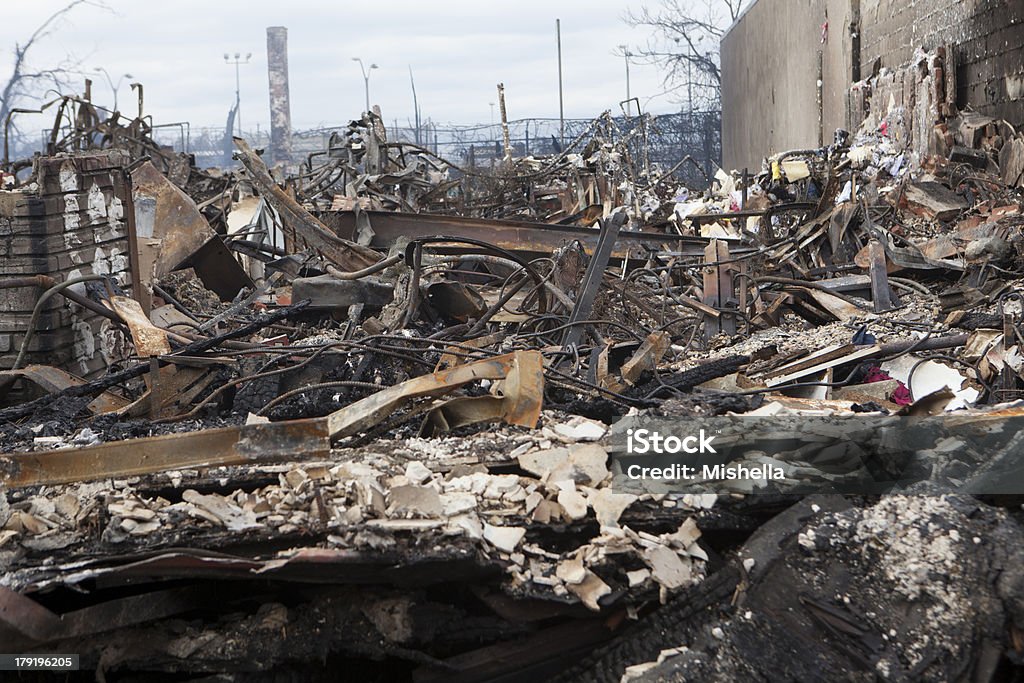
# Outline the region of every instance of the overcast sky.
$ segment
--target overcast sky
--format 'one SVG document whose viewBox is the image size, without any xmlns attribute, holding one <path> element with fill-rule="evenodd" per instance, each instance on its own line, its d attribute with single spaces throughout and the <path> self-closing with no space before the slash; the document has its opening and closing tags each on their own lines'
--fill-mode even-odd
<svg viewBox="0 0 1024 683">
<path fill-rule="evenodd" d="M 145 85 L 146 110 L 158 123 L 189 121 L 194 126 L 222 126 L 234 98 L 235 69 L 224 63 L 223 53 L 252 53 L 251 63 L 241 66 L 242 121 L 246 130 L 269 125 L 266 61 L 266 26 L 282 25 L 288 27 L 291 106 L 294 129 L 346 122 L 363 110 L 363 81 L 355 55 L 380 66 L 370 74 L 371 102 L 380 105 L 387 124 L 397 118 L 403 126 L 413 113 L 408 67 L 412 65 L 422 116 L 443 123 L 489 123 L 498 81 L 505 85 L 509 119 L 559 116 L 555 19 L 561 19 L 566 118 L 589 118 L 618 105 L 625 95 L 625 67 L 616 45 L 643 43 L 648 31 L 629 27 L 621 18 L 631 3 L 620 0 L 524 0 L 517 2 L 400 0 L 356 3 L 313 0 L 105 0 L 111 11 L 79 6 L 30 55 L 32 66 L 47 67 L 71 54 L 87 69 L 104 66 L 115 80 L 126 72 Z M 24 40 L 48 15 L 67 4 L 67 0 L 1 0 L 0 39 L 5 58 L 0 64 L 0 82 L 7 81 L 13 43 Z M 654 114 L 678 109 L 663 91 L 660 74 L 654 67 L 634 64 L 630 68 L 631 90 Z M 96 76 L 93 99 L 101 104 L 113 100 L 104 77 Z M 119 91 L 120 109 L 131 111 L 133 98 L 126 78 Z"/>
</svg>

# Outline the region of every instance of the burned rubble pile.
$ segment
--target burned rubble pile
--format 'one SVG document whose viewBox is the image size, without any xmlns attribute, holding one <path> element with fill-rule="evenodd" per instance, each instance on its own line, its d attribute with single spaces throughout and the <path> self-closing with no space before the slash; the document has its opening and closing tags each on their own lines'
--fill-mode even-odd
<svg viewBox="0 0 1024 683">
<path fill-rule="evenodd" d="M 896 489 L 843 497 L 833 461 L 796 448 L 746 452 L 748 462 L 783 469 L 787 481 L 704 479 L 689 490 L 652 491 L 625 486 L 614 443 L 619 419 L 769 418 L 792 426 L 811 419 L 886 426 L 899 418 L 949 416 L 976 433 L 1024 414 L 1022 194 L 1007 124 L 964 115 L 959 128 L 946 121 L 950 151 L 924 154 L 874 119 L 825 148 L 776 154 L 758 174 L 718 172 L 706 190 L 687 189 L 637 153 L 638 139 L 616 132 L 608 116 L 556 155 L 461 167 L 409 142 L 389 142 L 379 111 L 368 113 L 290 173 L 236 138 L 237 172 L 209 173 L 153 145 L 141 123 L 90 119 L 87 101 L 68 100 L 80 128 L 0 196 L 4 257 L 0 426 L 0 633 L 10 652 L 81 652 L 84 680 L 336 680 L 338 670 L 370 681 L 615 680 L 776 680 L 780 661 L 793 680 L 841 670 L 850 680 L 987 680 L 1014 675 L 1021 656 L 1020 499 L 983 487 L 1014 469 L 1015 435 L 998 450 L 968 452 L 943 432 L 919 437 L 919 459 L 895 473 L 876 463 Z M 807 482 L 832 486 L 810 496 Z"/>
</svg>

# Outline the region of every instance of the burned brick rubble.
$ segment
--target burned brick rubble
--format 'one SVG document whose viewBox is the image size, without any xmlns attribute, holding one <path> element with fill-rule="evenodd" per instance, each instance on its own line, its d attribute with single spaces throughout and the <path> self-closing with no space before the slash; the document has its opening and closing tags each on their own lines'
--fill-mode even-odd
<svg viewBox="0 0 1024 683">
<path fill-rule="evenodd" d="M 455 164 L 418 145 L 390 141 L 379 110 L 365 113 L 303 162 L 268 166 L 262 152 L 235 138 L 236 170 L 208 171 L 154 143 L 147 120 L 100 116 L 85 99 L 67 98 L 76 128 L 35 159 L 11 163 L 0 207 L 0 650 L 80 653 L 82 669 L 65 680 L 270 681 L 452 681 L 1017 680 L 1024 653 L 1023 488 L 1015 489 L 1020 438 L 1012 426 L 1024 413 L 1024 212 L 1024 139 L 1007 123 L 926 100 L 934 116 L 908 116 L 887 94 L 894 77 L 884 73 L 859 86 L 866 117 L 858 132 L 838 131 L 831 146 L 771 155 L 759 172 L 717 173 L 705 190 L 687 188 L 638 153 L 644 142 L 606 115 L 553 156 L 506 157 L 491 168 Z M 617 460 L 622 423 L 696 425 L 711 419 L 736 420 L 716 444 L 749 443 L 763 431 L 862 430 L 862 454 L 780 438 L 737 455 L 729 464 L 779 469 L 784 480 L 703 478 L 685 487 L 630 487 Z M 928 90 L 942 55 L 922 53 L 906 74 Z M 909 442 L 913 453 L 887 459 L 885 448 Z M 885 486 L 855 490 L 864 475 Z"/>
</svg>

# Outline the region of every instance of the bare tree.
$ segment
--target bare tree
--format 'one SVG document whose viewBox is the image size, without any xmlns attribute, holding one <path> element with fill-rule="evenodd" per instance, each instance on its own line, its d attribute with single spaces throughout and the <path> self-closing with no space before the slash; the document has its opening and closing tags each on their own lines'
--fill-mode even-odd
<svg viewBox="0 0 1024 683">
<path fill-rule="evenodd" d="M 29 61 L 29 53 L 35 46 L 58 29 L 67 15 L 80 6 L 90 6 L 95 8 L 110 9 L 100 0 L 71 0 L 68 4 L 45 19 L 26 41 L 13 45 L 13 65 L 9 76 L 0 93 L 0 125 L 5 125 L 9 114 L 26 100 L 38 99 L 41 92 L 48 86 L 58 90 L 66 87 L 68 74 L 77 68 L 78 62 L 68 56 L 57 64 L 44 68 L 34 68 Z"/>
<path fill-rule="evenodd" d="M 656 7 L 643 6 L 639 11 L 629 10 L 624 18 L 633 27 L 646 27 L 652 30 L 652 34 L 645 44 L 630 50 L 628 55 L 643 63 L 658 65 L 665 69 L 664 83 L 667 89 L 674 92 L 679 100 L 685 97 L 691 109 L 717 109 L 720 105 L 721 76 L 719 54 L 719 42 L 731 23 L 735 21 L 750 2 L 746 0 L 661 0 Z"/>
</svg>

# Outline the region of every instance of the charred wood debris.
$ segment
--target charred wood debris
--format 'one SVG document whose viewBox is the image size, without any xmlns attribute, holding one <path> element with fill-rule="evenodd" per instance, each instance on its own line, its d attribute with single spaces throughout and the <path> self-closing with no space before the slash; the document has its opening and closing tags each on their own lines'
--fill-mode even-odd
<svg viewBox="0 0 1024 683">
<path fill-rule="evenodd" d="M 745 489 L 710 481 L 703 493 L 642 494 L 615 491 L 607 452 L 608 427 L 621 415 L 708 416 L 959 415 L 969 420 L 1020 413 L 1024 379 L 1022 328 L 1024 139 L 1008 123 L 950 109 L 932 90 L 933 121 L 912 126 L 916 109 L 871 113 L 858 133 L 837 132 L 832 146 L 775 154 L 758 173 L 717 173 L 706 190 L 682 188 L 669 170 L 644 163 L 640 126 L 624 137 L 607 116 L 553 157 L 506 158 L 492 170 L 453 163 L 411 143 L 390 142 L 379 111 L 366 113 L 299 164 L 270 166 L 241 139 L 235 139 L 237 171 L 204 170 L 153 141 L 147 119 L 100 118 L 85 100 L 65 99 L 46 156 L 8 163 L 0 206 L 0 245 L 4 260 L 0 388 L 0 640 L 10 652 L 81 652 L 81 680 L 320 681 L 501 681 L 818 680 L 830 670 L 845 680 L 1016 680 L 1024 647 L 1020 498 L 962 495 L 805 496 L 769 481 Z"/>
</svg>

